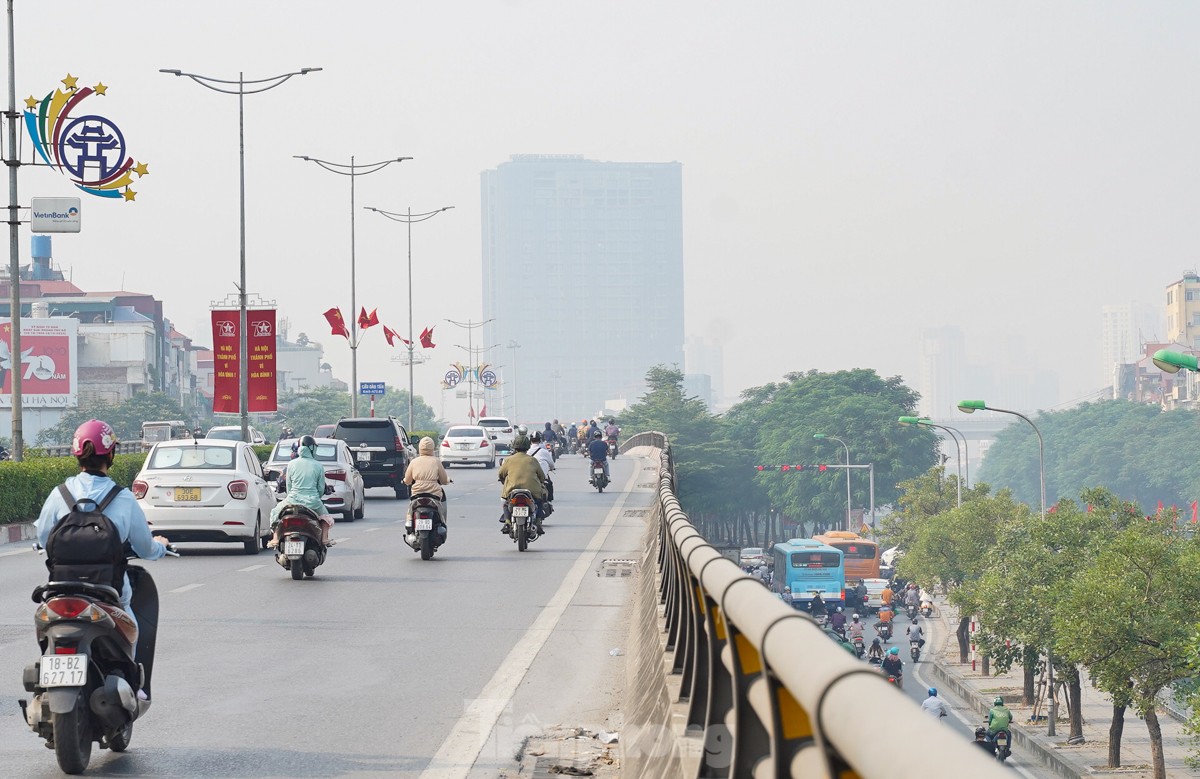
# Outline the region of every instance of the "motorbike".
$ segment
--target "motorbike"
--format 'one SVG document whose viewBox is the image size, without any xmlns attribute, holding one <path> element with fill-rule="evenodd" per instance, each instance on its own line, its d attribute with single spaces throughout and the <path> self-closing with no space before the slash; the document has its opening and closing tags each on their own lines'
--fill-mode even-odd
<svg viewBox="0 0 1200 779">
<path fill-rule="evenodd" d="M 865 646 L 863 636 L 855 636 L 853 640 L 853 644 L 856 654 L 860 659 L 865 655 Z"/>
<path fill-rule="evenodd" d="M 878 633 L 882 641 L 886 643 L 889 642 L 892 636 L 892 631 L 891 622 L 881 624 Z"/>
<path fill-rule="evenodd" d="M 927 618 L 931 616 L 933 611 L 933 604 L 929 601 L 923 601 L 921 605 L 920 610 L 922 615 Z"/>
<path fill-rule="evenodd" d="M 910 657 L 914 663 L 918 662 L 920 657 L 921 651 L 920 642 L 913 640 L 910 643 Z"/>
<path fill-rule="evenodd" d="M 843 625 L 831 627 L 831 631 L 843 642 L 847 640 L 845 625 Z"/>
<path fill-rule="evenodd" d="M 537 510 L 537 505 L 531 492 L 523 489 L 512 490 L 505 504 L 505 511 L 506 531 L 516 544 L 520 552 L 526 551 L 528 543 L 534 540 L 538 537 L 534 514 Z"/>
<path fill-rule="evenodd" d="M 447 527 L 441 514 L 440 496 L 418 493 L 410 497 L 410 509 L 405 522 L 405 541 L 414 551 L 419 552 L 422 560 L 430 560 L 435 552 L 447 540 Z"/>
<path fill-rule="evenodd" d="M 613 460 L 617 459 L 618 452 L 617 441 L 617 436 L 610 436 L 607 438 L 608 452 L 609 458 Z"/>
<path fill-rule="evenodd" d="M 918 613 L 918 608 L 916 604 L 908 604 L 906 608 L 907 615 L 911 622 L 916 617 Z"/>
<path fill-rule="evenodd" d="M 604 463 L 601 461 L 593 461 L 591 465 L 591 477 L 589 483 L 597 488 L 598 492 L 602 493 L 604 489 L 609 483 L 608 477 L 604 474 Z"/>
<path fill-rule="evenodd" d="M 993 747 L 996 758 L 1003 763 L 1011 756 L 1011 734 L 1009 730 L 1005 729 L 1001 729 L 995 733 L 987 733 L 986 739 L 987 743 Z M 986 721 L 983 729 L 986 731 Z"/>
<path fill-rule="evenodd" d="M 892 684 L 899 689 L 903 690 L 903 677 L 902 673 L 891 674 L 891 673 L 884 672 L 887 678 L 888 683 Z"/>
<path fill-rule="evenodd" d="M 556 462 L 563 453 L 563 444 L 560 438 L 551 444 L 551 453 Z"/>
<path fill-rule="evenodd" d="M 280 536 L 276 560 L 280 566 L 290 571 L 292 580 L 300 580 L 306 575 L 310 577 L 314 575 L 315 569 L 325 562 L 327 548 L 321 540 L 322 536 L 319 516 L 306 507 L 290 503 L 282 511 L 279 518 Z"/>
<path fill-rule="evenodd" d="M 151 575 L 139 566 L 129 565 L 126 571 L 134 590 L 133 605 L 143 625 L 142 631 L 121 605 L 119 591 L 107 585 L 73 581 L 51 582 L 34 588 L 36 637 L 43 656 L 23 670 L 23 687 L 33 697 L 18 701 L 27 724 L 53 750 L 63 773 L 81 774 L 89 764 L 93 743 L 116 752 L 124 752 L 130 745 L 134 722 L 148 712 L 151 675 L 157 619 L 157 592 Z M 149 659 L 145 664 L 133 660 L 135 656 Z M 178 556 L 173 546 L 168 546 L 168 554 Z"/>
</svg>

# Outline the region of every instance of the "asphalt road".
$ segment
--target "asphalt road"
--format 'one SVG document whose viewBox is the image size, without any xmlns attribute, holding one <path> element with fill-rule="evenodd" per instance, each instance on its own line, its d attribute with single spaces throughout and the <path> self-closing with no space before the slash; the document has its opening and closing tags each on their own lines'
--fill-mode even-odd
<svg viewBox="0 0 1200 779">
<path fill-rule="evenodd" d="M 94 749 L 88 776 L 220 778 L 312 777 L 482 777 L 509 766 L 525 737 L 557 725 L 615 729 L 623 684 L 627 605 L 632 579 L 597 576 L 602 560 L 637 557 L 657 464 L 623 456 L 613 464 L 613 484 L 601 495 L 588 485 L 584 458 L 564 456 L 558 463 L 556 509 L 543 536 L 522 555 L 500 530 L 496 470 L 451 468 L 449 540 L 432 561 L 424 562 L 401 541 L 404 504 L 384 490 L 369 490 L 365 519 L 334 527 L 339 542 L 313 579 L 294 582 L 270 554 L 244 555 L 236 545 L 185 545 L 182 556 L 147 564 L 159 587 L 162 602 L 152 709 L 135 726 L 132 747 L 125 755 Z M 46 578 L 43 560 L 21 544 L 0 548 L 0 775 L 33 779 L 62 777 L 52 754 L 24 723 L 17 704 L 23 668 L 37 657 L 29 592 Z"/>
</svg>

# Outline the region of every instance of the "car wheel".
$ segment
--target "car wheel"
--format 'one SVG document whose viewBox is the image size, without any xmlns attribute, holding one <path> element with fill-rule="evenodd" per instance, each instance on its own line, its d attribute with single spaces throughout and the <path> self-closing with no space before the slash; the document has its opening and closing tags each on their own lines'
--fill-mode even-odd
<svg viewBox="0 0 1200 779">
<path fill-rule="evenodd" d="M 351 511 L 341 512 L 343 522 L 352 522 L 356 517 L 355 512 Z"/>
<path fill-rule="evenodd" d="M 365 493 L 360 500 L 358 507 L 353 513 L 353 519 L 361 519 L 364 517 L 365 505 Z"/>
<path fill-rule="evenodd" d="M 261 514 L 256 517 L 256 521 L 253 533 L 249 538 L 243 540 L 244 553 L 248 555 L 257 555 L 262 547 L 260 547 L 261 539 L 259 533 L 261 526 Z"/>
</svg>

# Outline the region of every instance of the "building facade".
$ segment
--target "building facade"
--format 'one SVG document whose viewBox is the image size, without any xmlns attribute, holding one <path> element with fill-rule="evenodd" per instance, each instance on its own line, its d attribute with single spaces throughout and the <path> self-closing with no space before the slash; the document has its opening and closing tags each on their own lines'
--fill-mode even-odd
<svg viewBox="0 0 1200 779">
<path fill-rule="evenodd" d="M 1185 271 L 1181 279 L 1167 286 L 1166 291 L 1166 308 L 1167 330 L 1165 337 L 1166 341 L 1184 344 L 1194 349 L 1200 348 L 1200 278 L 1195 271 Z"/>
<path fill-rule="evenodd" d="M 920 394 L 919 410 L 922 416 L 939 419 L 952 418 L 956 413 L 957 405 L 964 397 L 964 373 L 967 369 L 965 338 L 961 329 L 955 325 L 924 329 L 920 334 L 919 349 L 919 373 L 917 389 Z"/>
<path fill-rule="evenodd" d="M 1114 386 L 1114 397 L 1118 396 L 1115 389 L 1118 385 L 1120 366 L 1134 363 L 1143 357 L 1142 351 L 1144 343 L 1156 341 L 1161 328 L 1154 310 L 1151 306 L 1130 302 L 1131 303 L 1104 305 L 1101 311 L 1101 337 L 1102 363 L 1100 378 L 1102 386 Z"/>
<path fill-rule="evenodd" d="M 472 345 L 483 348 L 470 357 L 465 350 L 456 357 L 465 364 L 487 363 L 500 368 L 510 385 L 454 412 L 463 416 L 488 404 L 488 414 L 511 413 L 514 400 L 520 422 L 581 418 L 599 413 L 613 397 L 633 404 L 643 392 L 646 371 L 658 363 L 682 368 L 684 336 L 682 227 L 682 169 L 679 163 L 626 163 L 593 161 L 574 155 L 517 155 L 482 176 L 483 327 L 472 335 Z M 449 329 L 455 343 L 468 345 L 468 334 Z M 502 410 L 502 397 L 511 399 Z"/>
</svg>

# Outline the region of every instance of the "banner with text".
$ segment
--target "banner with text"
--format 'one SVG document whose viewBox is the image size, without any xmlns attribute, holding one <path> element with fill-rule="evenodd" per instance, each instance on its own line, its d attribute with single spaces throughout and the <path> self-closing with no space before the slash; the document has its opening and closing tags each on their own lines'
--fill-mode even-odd
<svg viewBox="0 0 1200 779">
<path fill-rule="evenodd" d="M 277 411 L 276 332 L 276 311 L 272 309 L 247 310 L 247 345 L 249 356 L 248 413 L 273 412 Z M 213 310 L 212 316 L 214 363 L 214 384 L 213 413 L 240 413 L 239 394 L 240 365 L 239 312 L 235 310 Z"/>
<path fill-rule="evenodd" d="M 21 353 L 17 369 L 22 370 L 22 405 L 27 408 L 77 408 L 78 319 L 64 317 L 46 319 L 21 318 Z M 14 368 L 11 350 L 11 321 L 7 318 L 0 318 L 0 383 L 0 407 L 10 408 L 12 404 L 12 372 Z"/>
<path fill-rule="evenodd" d="M 276 332 L 276 311 L 272 309 L 247 311 L 249 364 L 248 401 L 248 411 L 256 413 L 277 411 Z"/>
</svg>

